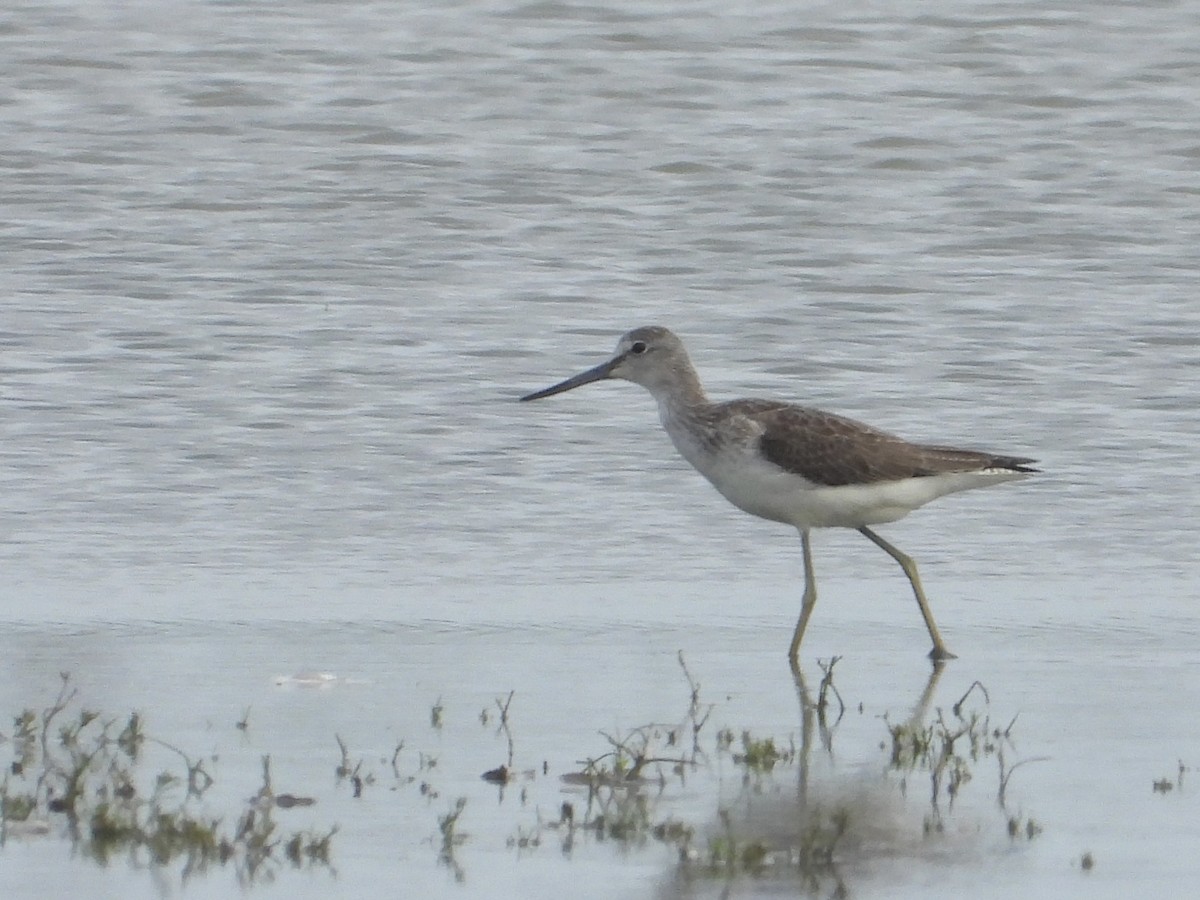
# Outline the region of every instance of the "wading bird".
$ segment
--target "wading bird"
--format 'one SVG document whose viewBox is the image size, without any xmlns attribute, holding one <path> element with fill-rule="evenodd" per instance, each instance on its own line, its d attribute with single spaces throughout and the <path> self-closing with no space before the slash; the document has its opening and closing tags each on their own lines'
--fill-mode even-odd
<svg viewBox="0 0 1200 900">
<path fill-rule="evenodd" d="M 799 647 L 817 599 L 810 538 L 812 528 L 843 527 L 856 529 L 897 561 L 909 579 L 933 644 L 931 659 L 953 658 L 940 635 L 923 590 L 915 562 L 869 527 L 892 522 L 942 495 L 1024 478 L 1039 471 L 1029 466 L 1035 460 L 972 450 L 912 443 L 862 423 L 824 411 L 771 400 L 741 399 L 718 403 L 709 402 L 681 340 L 666 327 L 640 327 L 621 336 L 612 359 L 562 382 L 520 398 L 523 402 L 540 399 L 604 379 L 624 379 L 644 386 L 657 401 L 661 421 L 679 453 L 734 505 L 747 513 L 798 528 L 802 542 L 805 583 L 800 614 L 789 649 L 789 659 L 797 665 Z"/>
</svg>

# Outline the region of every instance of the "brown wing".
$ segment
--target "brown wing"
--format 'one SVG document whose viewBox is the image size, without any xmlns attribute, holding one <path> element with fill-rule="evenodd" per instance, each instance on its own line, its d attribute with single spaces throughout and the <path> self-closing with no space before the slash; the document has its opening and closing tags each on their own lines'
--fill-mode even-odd
<svg viewBox="0 0 1200 900">
<path fill-rule="evenodd" d="M 888 433 L 848 418 L 809 408 L 751 400 L 732 402 L 730 410 L 744 413 L 764 428 L 759 440 L 759 450 L 768 461 L 813 483 L 829 486 L 869 483 L 989 468 L 1003 468 L 1021 472 L 1036 472 L 1025 465 L 1033 460 L 967 450 L 914 444 Z"/>
</svg>

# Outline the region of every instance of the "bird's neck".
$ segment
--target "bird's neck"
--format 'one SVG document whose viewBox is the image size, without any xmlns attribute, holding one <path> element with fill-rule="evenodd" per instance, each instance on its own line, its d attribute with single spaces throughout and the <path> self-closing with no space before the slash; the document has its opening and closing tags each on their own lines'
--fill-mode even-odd
<svg viewBox="0 0 1200 900">
<path fill-rule="evenodd" d="M 648 386 L 659 406 L 661 415 L 664 420 L 671 418 L 686 418 L 696 410 L 710 404 L 697 374 L 691 366 L 673 370 L 669 381 Z"/>
</svg>

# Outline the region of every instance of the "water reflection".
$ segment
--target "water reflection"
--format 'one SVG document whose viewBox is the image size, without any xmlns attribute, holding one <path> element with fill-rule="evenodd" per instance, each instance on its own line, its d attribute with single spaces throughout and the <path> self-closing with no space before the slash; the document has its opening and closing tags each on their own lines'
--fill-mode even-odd
<svg viewBox="0 0 1200 900">
<path fill-rule="evenodd" d="M 814 729 L 820 740 L 821 747 L 832 763 L 834 732 L 846 713 L 847 707 L 834 681 L 834 668 L 842 657 L 834 656 L 829 661 L 817 660 L 821 675 L 815 700 L 809 690 L 807 680 L 801 667 L 793 662 L 791 671 L 800 706 L 801 730 L 801 746 L 798 763 L 799 773 L 799 796 L 802 803 L 806 795 L 810 768 L 809 761 L 813 747 Z M 907 721 L 914 725 L 925 718 L 946 665 L 946 660 L 934 660 L 928 677 Z M 832 714 L 834 700 L 837 704 L 836 715 Z"/>
<path fill-rule="evenodd" d="M 791 670 L 800 706 L 800 744 L 795 753 L 796 789 L 789 789 L 781 771 L 757 771 L 749 765 L 733 794 L 722 793 L 716 813 L 705 825 L 698 827 L 690 849 L 659 892 L 664 899 L 778 892 L 780 888 L 829 897 L 850 897 L 855 878 L 864 878 L 878 862 L 901 859 L 948 863 L 976 849 L 987 828 L 947 829 L 956 801 L 981 762 L 1000 759 L 999 797 L 1004 796 L 1004 748 L 1011 747 L 1009 729 L 994 727 L 989 714 L 990 697 L 977 681 L 947 710 L 933 706 L 946 664 L 936 662 L 914 691 L 911 706 L 897 719 L 882 715 L 887 740 L 872 736 L 879 765 L 840 770 L 834 752 L 835 739 L 849 709 L 835 682 L 836 658 L 821 663 L 815 691 L 799 666 Z M 1035 837 L 1040 829 L 1029 819 L 1022 830 L 1007 817 L 1009 835 Z M 910 787 L 919 797 L 922 784 L 929 784 L 928 803 L 909 801 Z M 1002 807 L 990 833 L 1003 834 L 1007 816 Z M 861 759 L 867 747 L 850 747 L 847 755 Z M 852 729 L 856 741 L 862 729 Z"/>
<path fill-rule="evenodd" d="M 247 800 L 227 805 L 213 801 L 216 758 L 193 755 L 149 734 L 139 712 L 113 717 L 82 706 L 70 677 L 64 674 L 57 697 L 42 710 L 27 709 L 13 717 L 12 758 L 0 788 L 0 848 L 10 839 L 60 834 L 80 857 L 105 868 L 120 858 L 136 869 L 146 869 L 163 886 L 174 876 L 182 883 L 223 867 L 231 870 L 242 887 L 272 880 L 282 867 L 329 869 L 330 846 L 336 827 L 323 832 L 287 829 L 277 811 L 312 805 L 315 799 L 274 791 L 269 756 L 262 757 L 262 781 L 259 790 Z"/>
</svg>

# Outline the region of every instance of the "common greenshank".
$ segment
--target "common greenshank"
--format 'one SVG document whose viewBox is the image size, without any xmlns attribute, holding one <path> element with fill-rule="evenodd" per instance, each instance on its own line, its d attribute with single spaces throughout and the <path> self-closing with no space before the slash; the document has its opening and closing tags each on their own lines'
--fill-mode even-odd
<svg viewBox="0 0 1200 900">
<path fill-rule="evenodd" d="M 895 559 L 908 577 L 933 644 L 931 659 L 953 658 L 938 631 L 922 587 L 915 562 L 869 527 L 897 520 L 934 499 L 950 493 L 1021 479 L 1039 471 L 1030 466 L 1035 460 L 966 449 L 912 443 L 863 423 L 820 410 L 771 400 L 747 399 L 710 403 L 680 338 L 662 326 L 636 328 L 621 337 L 612 359 L 562 382 L 520 398 L 523 402 L 540 399 L 604 379 L 624 379 L 644 386 L 656 399 L 662 423 L 679 453 L 734 505 L 751 514 L 798 528 L 802 542 L 805 585 L 800 614 L 789 649 L 789 659 L 797 665 L 799 648 L 817 598 L 810 540 L 812 528 L 843 527 L 856 529 Z"/>
</svg>

